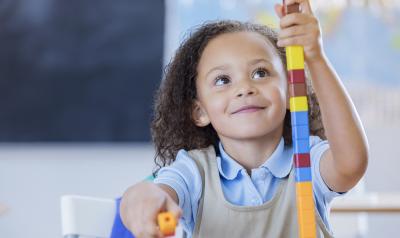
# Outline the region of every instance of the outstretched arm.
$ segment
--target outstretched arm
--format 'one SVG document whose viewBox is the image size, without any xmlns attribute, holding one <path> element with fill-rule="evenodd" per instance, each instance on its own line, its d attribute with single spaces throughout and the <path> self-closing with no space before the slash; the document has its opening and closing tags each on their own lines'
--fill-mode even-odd
<svg viewBox="0 0 400 238">
<path fill-rule="evenodd" d="M 356 185 L 366 171 L 368 160 L 368 144 L 363 127 L 352 101 L 341 81 L 323 51 L 321 35 L 319 24 L 317 19 L 313 14 L 308 0 L 286 0 L 287 5 L 299 2 L 302 12 L 282 16 L 282 5 L 276 4 L 275 9 L 281 20 L 280 25 L 282 30 L 279 34 L 278 46 L 301 45 L 304 47 L 304 52 L 305 60 L 311 75 L 312 84 L 320 105 L 322 119 L 330 147 L 323 155 L 320 164 L 320 169 L 321 175 L 325 183 L 334 191 L 339 192 L 343 192 L 347 191 Z"/>
</svg>

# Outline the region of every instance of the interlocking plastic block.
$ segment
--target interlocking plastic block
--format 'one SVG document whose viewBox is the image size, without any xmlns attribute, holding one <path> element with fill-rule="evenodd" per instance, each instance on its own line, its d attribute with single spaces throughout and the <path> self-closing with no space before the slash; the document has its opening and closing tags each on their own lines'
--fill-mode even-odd
<svg viewBox="0 0 400 238">
<path fill-rule="evenodd" d="M 297 196 L 296 198 L 297 204 L 297 208 L 303 210 L 310 210 L 314 211 L 314 203 L 313 196 Z"/>
<path fill-rule="evenodd" d="M 304 238 L 316 238 L 316 229 L 315 214 L 314 210 L 305 210 L 297 209 L 298 214 L 299 228 L 299 237 Z"/>
<path fill-rule="evenodd" d="M 309 139 L 297 139 L 293 140 L 293 153 L 298 154 L 308 153 L 310 152 L 309 143 Z"/>
<path fill-rule="evenodd" d="M 309 125 L 308 122 L 308 111 L 301 111 L 297 112 L 291 112 L 291 124 L 292 126 L 305 125 Z"/>
<path fill-rule="evenodd" d="M 294 45 L 292 46 L 287 46 L 286 49 L 287 69 L 287 70 L 291 70 L 304 69 L 304 50 L 302 46 Z"/>
<path fill-rule="evenodd" d="M 305 167 L 310 167 L 311 165 L 310 158 L 310 154 L 308 153 L 304 153 L 306 154 L 294 154 L 293 156 L 293 160 L 296 168 Z"/>
<path fill-rule="evenodd" d="M 303 96 L 299 97 L 291 97 L 290 100 L 290 110 L 291 112 L 304 111 L 308 111 L 308 103 L 307 98 L 306 96 Z"/>
<path fill-rule="evenodd" d="M 285 1 L 283 1 L 284 5 L 283 3 L 284 6 L 283 11 L 284 9 L 283 14 L 284 15 L 292 13 L 299 12 L 300 12 L 299 5 L 298 3 L 293 4 L 289 5 L 287 5 L 286 6 Z"/>
<path fill-rule="evenodd" d="M 292 135 L 293 141 L 299 139 L 305 139 L 309 140 L 309 135 L 310 137 L 309 130 L 309 126 L 307 125 L 299 125 L 295 126 L 292 126 Z"/>
<path fill-rule="evenodd" d="M 298 182 L 302 182 L 311 181 L 312 179 L 311 171 L 311 167 L 301 167 L 299 168 L 295 168 L 295 181 Z"/>
<path fill-rule="evenodd" d="M 307 96 L 307 92 L 306 85 L 305 83 L 296 83 L 294 84 L 289 84 L 289 96 L 292 97 L 296 97 Z"/>
<path fill-rule="evenodd" d="M 296 185 L 296 197 L 307 196 L 313 196 L 312 186 L 312 182 L 310 181 L 306 182 L 297 182 Z"/>
<path fill-rule="evenodd" d="M 158 215 L 157 220 L 161 233 L 166 236 L 173 236 L 175 233 L 175 229 L 177 225 L 177 223 L 176 219 L 172 213 L 168 212 L 164 212 L 159 214 Z"/>
<path fill-rule="evenodd" d="M 299 69 L 295 70 L 291 70 L 287 71 L 287 74 L 288 82 L 293 84 L 296 83 L 304 83 L 306 82 L 305 78 L 305 74 L 304 69 Z"/>
</svg>

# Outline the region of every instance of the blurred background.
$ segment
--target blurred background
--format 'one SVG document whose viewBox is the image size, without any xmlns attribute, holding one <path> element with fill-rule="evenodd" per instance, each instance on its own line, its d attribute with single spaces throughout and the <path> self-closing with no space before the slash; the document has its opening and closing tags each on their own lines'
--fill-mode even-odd
<svg viewBox="0 0 400 238">
<path fill-rule="evenodd" d="M 279 22 L 272 5 L 281 1 L 251 0 L 171 0 L 167 1 L 105 0 L 0 0 L 0 238 L 37 237 L 48 238 L 61 236 L 60 207 L 60 195 L 75 194 L 111 198 L 120 197 L 127 187 L 143 179 L 152 172 L 154 151 L 150 137 L 149 125 L 152 114 L 152 103 L 154 92 L 161 80 L 164 66 L 168 63 L 176 49 L 192 28 L 206 21 L 220 19 L 234 19 L 252 21 L 277 27 Z M 349 91 L 364 124 L 370 144 L 371 157 L 367 174 L 354 192 L 400 193 L 400 180 L 398 174 L 400 150 L 396 139 L 400 132 L 400 4 L 398 0 L 342 0 L 332 1 L 312 0 L 312 7 L 320 21 L 326 53 Z M 332 223 L 337 237 L 385 237 L 397 234 L 400 223 L 400 214 L 368 214 L 332 215 Z"/>
</svg>

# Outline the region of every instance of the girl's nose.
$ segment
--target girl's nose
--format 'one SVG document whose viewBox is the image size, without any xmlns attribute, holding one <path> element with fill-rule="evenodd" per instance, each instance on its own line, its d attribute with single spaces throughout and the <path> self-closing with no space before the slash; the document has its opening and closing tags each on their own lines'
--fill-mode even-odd
<svg viewBox="0 0 400 238">
<path fill-rule="evenodd" d="M 248 82 L 245 82 L 240 84 L 238 89 L 236 93 L 236 96 L 239 97 L 243 97 L 255 94 L 257 90 L 252 84 Z"/>
</svg>

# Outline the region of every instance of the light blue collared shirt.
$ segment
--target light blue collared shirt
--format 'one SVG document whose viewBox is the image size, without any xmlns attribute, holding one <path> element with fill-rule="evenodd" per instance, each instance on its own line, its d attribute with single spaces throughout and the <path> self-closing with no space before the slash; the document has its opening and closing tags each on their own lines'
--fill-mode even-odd
<svg viewBox="0 0 400 238">
<path fill-rule="evenodd" d="M 292 161 L 293 153 L 292 147 L 285 147 L 283 137 L 275 150 L 269 158 L 258 168 L 252 169 L 250 177 L 246 169 L 229 156 L 225 151 L 221 142 L 219 144 L 220 156 L 217 156 L 217 162 L 223 191 L 226 200 L 235 205 L 248 206 L 260 205 L 271 199 L 274 195 L 278 186 L 279 182 L 289 174 L 292 167 L 293 159 Z M 183 211 L 182 219 L 180 221 L 190 238 L 195 226 L 198 206 L 202 191 L 202 180 L 195 162 L 189 158 L 189 153 L 185 150 L 180 150 L 177 155 L 175 162 L 169 166 L 160 169 L 157 177 L 154 182 L 168 185 L 176 191 L 179 201 L 179 205 Z M 329 147 L 328 142 L 322 140 L 316 136 L 310 136 L 310 150 L 313 189 L 317 209 L 328 229 L 330 227 L 328 222 L 329 210 L 329 205 L 333 198 L 342 194 L 330 190 L 322 179 L 319 168 L 320 160 L 323 154 Z"/>
</svg>

